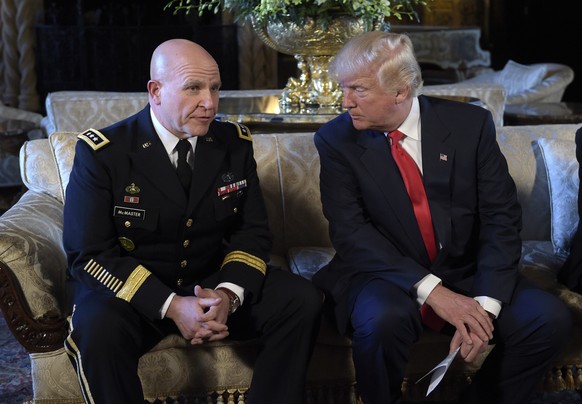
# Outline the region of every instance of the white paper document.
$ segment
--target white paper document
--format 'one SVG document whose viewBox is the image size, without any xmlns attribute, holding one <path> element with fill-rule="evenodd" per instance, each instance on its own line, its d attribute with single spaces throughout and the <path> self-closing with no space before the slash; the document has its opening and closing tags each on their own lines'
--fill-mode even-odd
<svg viewBox="0 0 582 404">
<path fill-rule="evenodd" d="M 429 386 L 427 390 L 426 396 L 428 396 L 439 384 L 443 378 L 449 367 L 458 353 L 461 347 L 452 352 L 431 370 L 416 382 L 417 384 L 428 376 L 432 374 Z"/>
</svg>

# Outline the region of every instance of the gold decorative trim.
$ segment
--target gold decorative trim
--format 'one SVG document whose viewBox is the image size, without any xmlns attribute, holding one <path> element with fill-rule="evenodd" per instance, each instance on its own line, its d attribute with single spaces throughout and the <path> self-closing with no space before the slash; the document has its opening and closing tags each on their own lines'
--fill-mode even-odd
<svg viewBox="0 0 582 404">
<path fill-rule="evenodd" d="M 84 269 L 86 272 L 109 289 L 116 293 L 121 286 L 122 282 L 108 271 L 104 267 L 100 265 L 92 259 L 85 265 Z"/>
<path fill-rule="evenodd" d="M 221 269 L 227 264 L 231 262 L 240 262 L 252 267 L 260 271 L 264 276 L 266 273 L 267 264 L 261 259 L 257 257 L 243 251 L 232 251 L 225 256 Z"/>
<path fill-rule="evenodd" d="M 115 296 L 128 302 L 130 302 L 135 294 L 145 281 L 152 273 L 143 266 L 139 264 L 130 275 L 121 289 Z"/>
<path fill-rule="evenodd" d="M 82 359 L 80 351 L 77 345 L 72 337 L 73 328 L 72 323 L 72 317 L 69 321 L 70 325 L 70 332 L 65 341 L 64 346 L 65 352 L 75 361 L 76 365 L 76 371 L 81 391 L 83 395 L 84 399 L 87 403 L 96 403 L 93 397 L 87 380 L 84 372 Z"/>
</svg>

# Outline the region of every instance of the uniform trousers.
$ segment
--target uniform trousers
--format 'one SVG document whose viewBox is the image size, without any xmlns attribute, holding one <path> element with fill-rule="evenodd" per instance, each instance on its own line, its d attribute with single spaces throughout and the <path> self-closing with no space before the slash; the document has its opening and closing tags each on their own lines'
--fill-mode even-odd
<svg viewBox="0 0 582 404">
<path fill-rule="evenodd" d="M 535 390 L 553 359 L 571 336 L 571 316 L 565 304 L 555 296 L 534 286 L 524 278 L 519 278 L 511 303 L 504 304 L 499 316 L 494 322 L 494 347 L 484 362 L 467 391 L 460 392 L 460 403 L 514 404 L 525 403 Z M 352 308 L 351 317 L 353 357 L 356 371 L 357 386 L 365 404 L 384 404 L 398 402 L 401 396 L 401 386 L 412 347 L 423 331 L 423 327 L 417 304 L 411 296 L 387 280 L 360 276 L 351 289 L 348 302 Z"/>
<path fill-rule="evenodd" d="M 322 294 L 313 287 L 309 281 L 283 270 L 269 268 L 260 299 L 256 303 L 246 302 L 228 319 L 229 339 L 243 339 L 258 338 L 259 352 L 254 364 L 253 378 L 245 402 L 251 404 L 279 403 L 294 404 L 303 403 L 305 399 L 305 375 L 319 326 L 322 302 Z M 150 321 L 140 314 L 128 303 L 120 299 L 90 291 L 79 294 L 75 299 L 75 309 L 72 317 L 71 332 L 65 344 L 68 351 L 74 353 L 70 358 L 77 371 L 86 402 L 105 403 L 144 403 L 144 397 L 137 371 L 139 358 L 168 334 L 180 334 L 172 320 Z"/>
</svg>

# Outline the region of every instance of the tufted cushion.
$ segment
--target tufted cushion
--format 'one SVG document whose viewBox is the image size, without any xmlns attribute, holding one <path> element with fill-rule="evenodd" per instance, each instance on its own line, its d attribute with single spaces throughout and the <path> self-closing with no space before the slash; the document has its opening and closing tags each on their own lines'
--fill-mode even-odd
<svg viewBox="0 0 582 404">
<path fill-rule="evenodd" d="M 547 175 L 550 195 L 551 221 L 551 239 L 556 255 L 568 256 L 571 241 L 577 228 L 579 220 L 577 209 L 577 199 L 579 183 L 578 172 L 579 166 L 575 156 L 576 147 L 574 141 L 541 138 L 537 142 L 541 150 Z"/>
</svg>

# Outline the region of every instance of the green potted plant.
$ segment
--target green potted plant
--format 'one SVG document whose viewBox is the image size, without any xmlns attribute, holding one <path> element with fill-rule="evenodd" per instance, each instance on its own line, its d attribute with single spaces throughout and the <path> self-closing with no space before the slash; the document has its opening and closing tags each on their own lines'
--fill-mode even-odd
<svg viewBox="0 0 582 404">
<path fill-rule="evenodd" d="M 294 56 L 298 63 L 299 78 L 290 78 L 283 92 L 280 102 L 282 109 L 288 111 L 297 109 L 301 111 L 315 107 L 333 110 L 341 105 L 342 94 L 337 84 L 327 76 L 327 64 L 346 40 L 365 31 L 390 29 L 389 18 L 400 20 L 404 17 L 419 20 L 417 9 L 427 6 L 427 0 L 168 0 L 164 10 L 171 9 L 175 12 L 198 13 L 227 11 L 232 14 L 235 21 L 250 21 L 259 37 L 269 46 L 280 52 Z"/>
<path fill-rule="evenodd" d="M 269 18 L 285 15 L 298 22 L 306 17 L 316 17 L 323 23 L 329 23 L 339 12 L 362 20 L 370 27 L 377 23 L 379 17 L 385 21 L 392 17 L 400 20 L 404 17 L 418 20 L 417 9 L 427 6 L 427 0 L 169 0 L 163 9 L 172 9 L 176 12 L 184 11 L 188 13 L 196 10 L 200 15 L 207 11 L 217 13 L 222 10 L 231 12 L 237 21 L 246 20 L 262 23 Z"/>
</svg>

